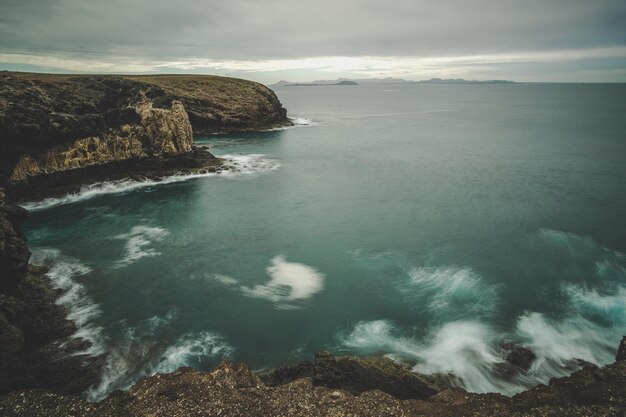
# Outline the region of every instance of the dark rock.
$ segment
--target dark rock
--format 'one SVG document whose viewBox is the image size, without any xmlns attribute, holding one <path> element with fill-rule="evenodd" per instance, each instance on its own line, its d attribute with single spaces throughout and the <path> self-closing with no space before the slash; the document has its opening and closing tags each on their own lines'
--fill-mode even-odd
<svg viewBox="0 0 626 417">
<path fill-rule="evenodd" d="M 511 343 L 501 343 L 500 348 L 504 350 L 505 355 L 505 359 L 506 363 L 522 371 L 527 372 L 530 368 L 536 359 L 536 355 L 529 349 L 519 345 Z"/>
<path fill-rule="evenodd" d="M 623 337 L 618 348 L 618 350 L 616 354 L 616 361 L 622 361 L 626 360 L 626 336 L 623 336 Z"/>
<path fill-rule="evenodd" d="M 12 288 L 19 282 L 19 278 L 25 274 L 30 256 L 30 251 L 28 250 L 26 242 L 20 230 L 21 225 L 27 216 L 27 212 L 20 207 L 10 202 L 7 198 L 4 189 L 0 188 L 0 290 Z"/>
<path fill-rule="evenodd" d="M 261 378 L 266 385 L 275 386 L 285 384 L 304 377 L 312 378 L 314 373 L 314 364 L 309 361 L 306 361 L 295 364 L 291 364 L 279 367 L 267 373 L 260 375 Z"/>
<path fill-rule="evenodd" d="M 425 399 L 437 393 L 439 389 L 432 380 L 425 376 L 414 372 L 384 357 L 336 357 L 328 352 L 323 351 L 317 353 L 315 358 L 313 379 L 314 383 L 332 388 L 341 388 L 355 394 L 374 389 L 378 389 L 401 399 Z"/>
<path fill-rule="evenodd" d="M 17 389 L 35 387 L 45 387 L 60 393 L 80 393 L 96 381 L 104 357 L 91 357 L 76 354 L 87 347 L 88 343 L 75 341 L 68 339 L 76 330 L 75 324 L 66 319 L 67 311 L 56 302 L 60 292 L 53 288 L 44 268 L 28 266 L 30 254 L 26 246 L 26 242 L 19 228 L 25 217 L 25 212 L 10 202 L 0 188 L 0 259 L 2 259 L 2 272 L 0 284 L 0 394 Z"/>
</svg>

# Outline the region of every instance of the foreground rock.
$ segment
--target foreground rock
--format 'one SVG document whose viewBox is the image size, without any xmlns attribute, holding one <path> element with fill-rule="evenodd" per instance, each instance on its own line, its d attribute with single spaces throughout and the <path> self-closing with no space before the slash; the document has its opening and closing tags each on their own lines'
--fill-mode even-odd
<svg viewBox="0 0 626 417">
<path fill-rule="evenodd" d="M 127 392 L 116 392 L 100 403 L 89 403 L 75 396 L 64 396 L 40 390 L 14 392 L 0 398 L 0 415 L 7 416 L 377 416 L 621 416 L 626 412 L 626 361 L 620 361 L 602 368 L 586 368 L 568 377 L 551 380 L 549 386 L 540 386 L 510 398 L 497 394 L 472 394 L 459 389 L 445 389 L 423 400 L 399 399 L 378 389 L 369 390 L 356 395 L 341 387 L 332 388 L 318 384 L 312 377 L 302 377 L 281 385 L 270 386 L 243 364 L 223 363 L 211 372 L 199 372 L 184 367 L 171 374 L 150 376 L 141 381 Z M 360 382 L 346 379 L 349 386 Z M 361 362 L 362 367 L 367 368 L 371 362 Z"/>
<path fill-rule="evenodd" d="M 0 393 L 27 387 L 45 387 L 61 393 L 80 393 L 90 386 L 98 377 L 104 358 L 77 354 L 89 346 L 88 342 L 69 339 L 76 330 L 74 323 L 66 319 L 67 311 L 61 306 L 55 303 L 60 294 L 51 287 L 50 281 L 45 275 L 45 270 L 28 265 L 30 253 L 26 246 L 26 242 L 20 231 L 20 226 L 27 216 L 25 211 L 7 200 L 4 190 L 0 189 Z"/>
<path fill-rule="evenodd" d="M 427 399 L 441 390 L 436 381 L 427 376 L 416 373 L 384 357 L 354 357 L 350 356 L 336 357 L 330 353 L 325 351 L 317 353 L 314 363 L 305 362 L 276 369 L 261 377 L 267 385 L 275 386 L 285 384 L 303 377 L 311 378 L 316 385 L 321 385 L 331 388 L 341 388 L 356 395 L 369 390 L 377 389 L 401 399 Z"/>
</svg>

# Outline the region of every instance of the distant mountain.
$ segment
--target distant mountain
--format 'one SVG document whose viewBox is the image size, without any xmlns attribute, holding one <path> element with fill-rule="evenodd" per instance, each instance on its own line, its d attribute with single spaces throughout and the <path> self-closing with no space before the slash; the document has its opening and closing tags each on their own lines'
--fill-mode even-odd
<svg viewBox="0 0 626 417">
<path fill-rule="evenodd" d="M 516 82 L 507 80 L 476 80 L 454 79 L 450 79 L 432 78 L 428 80 L 417 81 L 416 83 L 421 84 L 516 84 Z"/>
<path fill-rule="evenodd" d="M 269 86 L 271 87 L 282 86 L 311 86 L 334 85 L 395 85 L 418 84 L 443 84 L 447 85 L 462 84 L 516 84 L 516 82 L 507 80 L 476 80 L 454 79 L 450 79 L 432 78 L 428 80 L 414 81 L 388 77 L 390 78 L 374 78 L 352 79 L 341 78 L 333 80 L 317 80 L 310 82 L 291 82 L 283 80 Z"/>
<path fill-rule="evenodd" d="M 288 87 L 295 86 L 350 86 L 359 85 L 358 83 L 352 80 L 346 80 L 324 81 L 318 81 L 297 83 L 293 83 L 282 80 L 275 84 L 270 86 L 284 86 Z"/>
</svg>

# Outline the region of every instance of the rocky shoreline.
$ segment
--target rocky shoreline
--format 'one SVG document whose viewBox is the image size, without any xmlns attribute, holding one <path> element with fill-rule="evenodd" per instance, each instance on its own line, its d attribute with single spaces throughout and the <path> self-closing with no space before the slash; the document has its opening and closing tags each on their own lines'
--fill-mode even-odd
<svg viewBox="0 0 626 417">
<path fill-rule="evenodd" d="M 259 375 L 244 364 L 224 363 L 208 373 L 182 368 L 173 373 L 146 377 L 126 392 L 115 392 L 99 403 L 89 403 L 79 396 L 98 379 L 105 357 L 84 354 L 89 342 L 72 337 L 77 326 L 67 319 L 67 310 L 56 303 L 62 292 L 53 288 L 46 270 L 29 264 L 30 252 L 20 228 L 28 213 L 14 203 L 71 193 L 87 183 L 124 179 L 157 179 L 179 173 L 201 173 L 222 170 L 222 161 L 193 143 L 193 135 L 264 129 L 289 124 L 284 108 L 270 89 L 248 81 L 197 76 L 71 76 L 13 73 L 0 73 L 0 268 L 0 416 L 207 416 L 458 416 L 557 416 L 566 415 L 623 416 L 626 409 L 626 337 L 619 346 L 615 363 L 599 368 L 589 364 L 568 377 L 556 379 L 511 397 L 495 394 L 473 394 L 450 386 L 445 376 L 420 375 L 386 358 L 336 357 L 327 352 L 319 352 L 313 361 L 290 365 Z M 528 369 L 535 357 L 529 350 L 514 346 L 503 346 L 508 355 L 501 371 L 505 374 Z"/>
</svg>

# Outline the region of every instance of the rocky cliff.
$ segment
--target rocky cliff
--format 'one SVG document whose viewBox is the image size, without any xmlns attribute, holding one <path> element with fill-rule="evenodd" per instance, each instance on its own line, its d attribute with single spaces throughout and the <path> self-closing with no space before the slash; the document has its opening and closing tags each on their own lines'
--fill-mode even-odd
<svg viewBox="0 0 626 417">
<path fill-rule="evenodd" d="M 249 81 L 207 76 L 146 76 L 130 77 L 108 76 L 78 76 L 14 73 L 0 73 L 0 182 L 19 198 L 27 195 L 32 199 L 60 190 L 64 192 L 84 182 L 150 173 L 156 176 L 160 170 L 163 175 L 183 170 L 216 169 L 220 162 L 207 152 L 193 148 L 193 135 L 268 128 L 288 123 L 286 112 L 272 91 L 261 85 Z"/>
<path fill-rule="evenodd" d="M 57 290 L 53 289 L 44 269 L 29 266 L 30 253 L 19 227 L 27 215 L 26 211 L 7 200 L 4 190 L 0 189 L 0 393 L 27 387 L 46 387 L 62 393 L 80 393 L 92 384 L 98 376 L 104 357 L 79 354 L 90 345 L 84 340 L 69 338 L 76 330 L 75 324 L 66 319 L 67 311 L 55 302 L 60 295 Z"/>
<path fill-rule="evenodd" d="M 316 359 L 315 367 L 322 372 L 312 376 L 302 376 L 280 385 L 271 385 L 244 364 L 223 363 L 211 372 L 200 372 L 187 368 L 182 368 L 171 374 L 158 374 L 144 379 L 126 392 L 115 392 L 99 404 L 89 403 L 75 396 L 65 396 L 41 390 L 17 391 L 0 398 L 0 414 L 6 416 L 242 416 L 338 416 L 435 416 L 440 417 L 459 416 L 516 416 L 608 416 L 623 417 L 626 407 L 626 361 L 622 360 L 603 368 L 587 367 L 566 378 L 552 379 L 548 385 L 542 385 L 512 397 L 506 397 L 499 394 L 473 394 L 457 388 L 436 389 L 431 392 L 422 391 L 424 386 L 434 389 L 429 383 L 423 385 L 423 377 L 415 376 L 412 381 L 406 380 L 403 372 L 389 371 L 397 366 L 384 359 L 335 358 L 326 353 Z M 404 391 L 402 399 L 383 391 L 390 388 Z M 361 386 L 368 383 L 368 389 L 353 391 L 355 384 Z M 335 385 L 339 380 L 347 383 L 349 387 Z"/>
<path fill-rule="evenodd" d="M 210 76 L 178 75 L 159 75 L 155 76 L 147 76 L 125 77 L 128 79 L 160 87 L 169 95 L 181 101 L 185 106 L 195 134 L 197 135 L 246 131 L 254 131 L 273 128 L 290 124 L 286 116 L 287 110 L 282 105 L 273 91 L 262 84 L 234 78 Z"/>
</svg>

